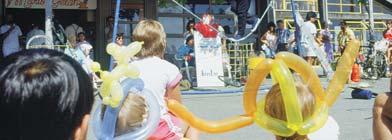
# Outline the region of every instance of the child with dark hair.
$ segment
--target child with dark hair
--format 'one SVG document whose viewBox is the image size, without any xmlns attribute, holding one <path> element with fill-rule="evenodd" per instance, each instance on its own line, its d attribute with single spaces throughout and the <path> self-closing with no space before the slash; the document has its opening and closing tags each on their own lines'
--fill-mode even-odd
<svg viewBox="0 0 392 140">
<path fill-rule="evenodd" d="M 92 84 L 89 77 L 80 65 L 70 57 L 60 52 L 44 49 L 31 49 L 13 54 L 5 58 L 0 65 L 0 111 L 2 115 L 0 115 L 0 139 L 5 140 L 29 140 L 33 139 L 46 140 L 74 140 L 85 139 L 88 125 L 89 116 L 93 103 L 93 91 Z"/>
<path fill-rule="evenodd" d="M 262 48 L 265 52 L 267 57 L 269 58 L 273 58 L 275 55 L 276 47 L 277 37 L 275 33 L 276 27 L 274 23 L 273 22 L 269 22 L 268 25 L 268 29 L 266 33 L 260 38 L 260 40 L 265 46 L 262 47 Z"/>
<path fill-rule="evenodd" d="M 189 61 L 189 66 L 195 66 L 194 49 L 194 39 L 193 35 L 191 35 L 186 38 L 186 44 L 180 47 L 176 55 L 179 58 L 183 58 L 188 61 Z"/>
</svg>

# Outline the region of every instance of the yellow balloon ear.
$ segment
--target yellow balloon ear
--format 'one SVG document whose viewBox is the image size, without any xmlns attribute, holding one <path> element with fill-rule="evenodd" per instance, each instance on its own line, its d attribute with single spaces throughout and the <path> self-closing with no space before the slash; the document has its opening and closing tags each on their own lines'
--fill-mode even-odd
<svg viewBox="0 0 392 140">
<path fill-rule="evenodd" d="M 95 62 L 94 62 L 92 63 L 91 63 L 90 67 L 93 72 L 97 72 L 101 71 L 101 67 L 99 63 Z"/>
<path fill-rule="evenodd" d="M 132 42 L 132 43 L 128 45 L 125 49 L 125 51 L 128 57 L 132 57 L 136 55 L 142 48 L 142 44 L 143 46 L 144 42 Z"/>
<path fill-rule="evenodd" d="M 115 54 L 114 53 L 117 49 L 118 48 L 119 48 L 117 44 L 113 43 L 109 43 L 106 48 L 107 53 L 111 55 Z"/>
</svg>

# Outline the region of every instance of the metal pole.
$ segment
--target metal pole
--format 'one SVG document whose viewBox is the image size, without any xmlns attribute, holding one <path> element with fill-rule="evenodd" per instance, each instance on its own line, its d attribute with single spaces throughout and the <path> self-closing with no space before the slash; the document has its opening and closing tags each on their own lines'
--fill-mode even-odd
<svg viewBox="0 0 392 140">
<path fill-rule="evenodd" d="M 300 28 L 296 20 L 296 16 L 295 12 L 296 12 L 294 4 L 294 0 L 291 0 L 291 4 L 293 17 L 296 30 L 295 32 L 295 36 L 296 42 L 298 53 L 299 56 L 302 56 L 302 50 L 300 42 L 300 37 L 299 32 Z"/>
<path fill-rule="evenodd" d="M 270 2 L 274 3 L 272 5 L 273 19 L 274 23 L 276 23 L 276 9 L 275 11 L 276 2 L 275 1 L 277 0 L 273 0 Z"/>
<path fill-rule="evenodd" d="M 320 21 L 322 23 L 327 21 L 325 9 L 328 9 L 328 7 L 324 7 L 325 5 L 325 0 L 318 0 L 318 6 Z"/>
<path fill-rule="evenodd" d="M 329 24 L 329 17 L 328 13 L 329 15 L 328 6 L 328 0 L 323 0 L 323 5 L 325 6 L 324 11 L 325 12 L 324 15 L 327 23 Z"/>
<path fill-rule="evenodd" d="M 49 45 L 49 48 L 53 49 L 54 47 L 55 46 L 51 45 L 53 41 L 52 32 L 52 19 L 53 15 L 52 10 L 52 0 L 46 0 L 45 5 L 45 34 L 50 42 L 45 44 Z"/>
<path fill-rule="evenodd" d="M 116 5 L 115 14 L 115 18 L 112 37 L 112 42 L 115 42 L 116 37 L 118 30 L 117 26 L 118 28 L 119 14 L 121 0 L 117 0 Z M 114 61 L 113 56 L 110 56 L 110 63 L 109 70 L 112 70 L 114 65 Z"/>
<path fill-rule="evenodd" d="M 370 42 L 372 46 L 375 41 L 374 38 L 374 24 L 373 9 L 373 0 L 368 0 L 369 6 L 369 12 L 368 10 L 369 14 L 368 12 L 369 16 L 370 30 Z"/>
</svg>

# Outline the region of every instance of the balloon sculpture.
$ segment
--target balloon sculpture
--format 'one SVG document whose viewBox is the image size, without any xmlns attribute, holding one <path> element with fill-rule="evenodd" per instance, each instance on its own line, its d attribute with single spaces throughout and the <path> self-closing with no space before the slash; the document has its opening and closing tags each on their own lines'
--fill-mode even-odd
<svg viewBox="0 0 392 140">
<path fill-rule="evenodd" d="M 153 133 L 158 125 L 160 117 L 160 110 L 158 102 L 152 93 L 144 88 L 144 84 L 142 80 L 137 78 L 139 75 L 139 70 L 134 66 L 129 63 L 130 58 L 140 51 L 143 44 L 143 42 L 134 42 L 126 47 L 121 47 L 113 43 L 108 44 L 107 51 L 117 62 L 117 66 L 110 72 L 102 71 L 99 63 L 95 62 L 91 64 L 91 69 L 95 72 L 100 72 L 103 82 L 100 88 L 100 94 L 102 98 L 102 103 L 99 104 L 94 114 L 92 123 L 94 128 L 93 129 L 97 139 L 104 140 L 114 140 L 112 139 L 121 140 L 131 139 L 140 140 L 145 139 Z M 138 94 L 144 98 L 149 111 L 146 123 L 136 130 L 130 132 L 119 136 L 114 137 L 118 116 L 121 106 L 129 91 L 133 93 Z M 104 113 L 101 108 L 102 104 L 107 106 Z"/>
<path fill-rule="evenodd" d="M 316 131 L 323 126 L 327 119 L 329 107 L 335 102 L 341 91 L 344 87 L 349 75 L 351 68 L 359 49 L 359 41 L 353 39 L 349 44 L 340 60 L 336 71 L 326 90 L 324 91 L 317 74 L 306 61 L 294 54 L 286 52 L 282 52 L 276 55 L 275 60 L 270 59 L 266 59 L 259 63 L 250 75 L 246 85 L 243 97 L 243 103 L 245 114 L 223 120 L 215 121 L 210 121 L 199 118 L 195 116 L 182 105 L 175 100 L 169 99 L 167 103 L 169 110 L 193 127 L 201 131 L 209 133 L 221 133 L 241 128 L 249 125 L 255 122 L 263 128 L 276 135 L 283 136 L 290 136 L 296 133 L 303 135 Z M 287 122 L 273 118 L 265 113 L 264 108 L 266 99 L 262 98 L 258 105 L 256 103 L 256 98 L 259 86 L 270 72 L 275 81 L 279 83 L 282 93 L 283 99 L 285 106 Z M 298 73 L 304 81 L 311 81 L 309 88 L 316 98 L 316 108 L 313 114 L 308 118 L 303 120 L 293 77 L 288 68 L 290 68 Z"/>
</svg>

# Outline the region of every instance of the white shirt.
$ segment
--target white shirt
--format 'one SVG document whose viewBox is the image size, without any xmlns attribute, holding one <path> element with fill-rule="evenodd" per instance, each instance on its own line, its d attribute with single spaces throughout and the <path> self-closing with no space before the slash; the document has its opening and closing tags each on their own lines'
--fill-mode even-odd
<svg viewBox="0 0 392 140">
<path fill-rule="evenodd" d="M 312 43 L 310 42 L 315 42 L 315 39 L 314 39 L 317 33 L 317 30 L 315 24 L 310 22 L 311 21 L 306 21 L 308 22 L 305 22 L 301 28 L 301 44 L 306 45 L 304 46 L 308 46 Z"/>
<path fill-rule="evenodd" d="M 329 116 L 325 125 L 315 132 L 308 134 L 308 138 L 312 140 L 338 140 L 338 137 L 340 133 L 339 130 L 339 126 L 335 119 L 332 118 L 334 117 Z"/>
<path fill-rule="evenodd" d="M 139 78 L 143 80 L 145 85 L 145 88 L 150 90 L 156 98 L 157 99 L 160 106 L 161 112 L 160 112 L 162 117 L 163 116 L 168 112 L 164 99 L 166 91 L 166 88 L 174 88 L 179 82 L 182 78 L 182 76 L 180 73 L 178 68 L 174 65 L 167 61 L 157 57 L 147 57 L 149 58 L 139 59 L 132 62 L 130 63 L 134 65 L 139 68 L 140 72 Z"/>
<path fill-rule="evenodd" d="M 65 28 L 65 33 L 67 37 L 73 36 L 77 37 L 77 34 L 81 32 L 84 32 L 82 27 L 81 27 L 76 24 L 72 24 L 68 26 Z"/>
<path fill-rule="evenodd" d="M 315 56 L 315 54 L 312 48 L 312 47 L 316 47 L 315 45 L 317 44 L 315 40 L 315 38 L 317 31 L 315 24 L 309 21 L 306 21 L 301 27 L 301 45 L 303 48 L 304 54 L 302 55 L 307 56 Z"/>
<path fill-rule="evenodd" d="M 35 28 L 31 30 L 26 36 L 26 42 L 27 44 L 29 40 L 33 37 L 37 35 L 45 35 L 44 31 L 38 28 Z M 32 40 L 29 45 L 41 45 L 45 43 L 45 39 L 43 38 L 37 38 L 33 40 Z"/>
<path fill-rule="evenodd" d="M 77 48 L 81 49 L 86 56 L 88 57 L 89 53 L 93 47 L 92 46 L 89 42 L 85 41 L 82 41 L 82 42 L 77 43 Z"/>
<path fill-rule="evenodd" d="M 20 30 L 19 26 L 15 25 L 15 27 L 4 40 L 3 43 L 3 49 L 14 49 L 12 50 L 18 49 L 20 48 L 19 43 L 19 36 L 23 35 L 22 34 L 21 29 Z M 0 27 L 0 34 L 2 34 L 8 31 L 11 27 L 11 26 L 7 24 Z"/>
</svg>

